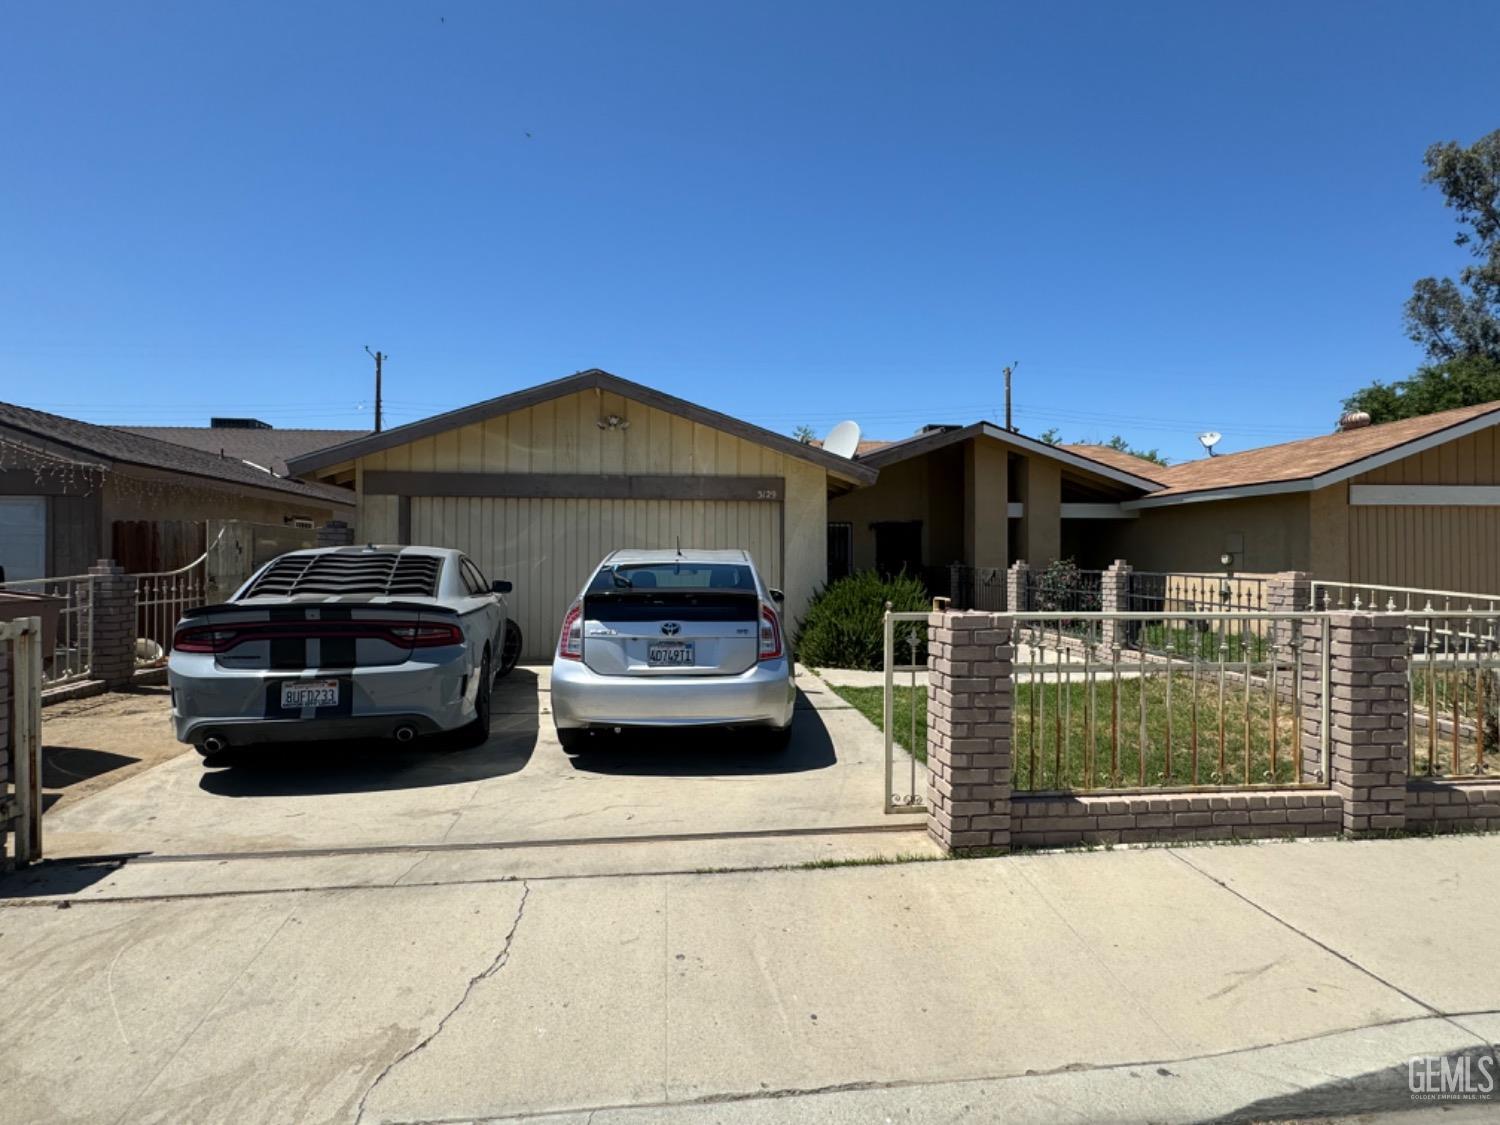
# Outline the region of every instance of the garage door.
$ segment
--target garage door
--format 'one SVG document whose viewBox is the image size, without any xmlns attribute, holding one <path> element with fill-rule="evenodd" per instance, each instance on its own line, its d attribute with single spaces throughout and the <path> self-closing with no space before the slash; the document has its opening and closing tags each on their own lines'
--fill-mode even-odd
<svg viewBox="0 0 1500 1125">
<path fill-rule="evenodd" d="M 609 551 L 625 548 L 743 548 L 750 552 L 767 585 L 782 586 L 782 510 L 779 501 L 745 501 L 416 497 L 411 500 L 411 542 L 456 547 L 474 559 L 489 578 L 509 578 L 517 587 L 511 597 L 511 613 L 526 635 L 523 660 L 550 661 L 564 612 L 594 567 Z"/>
<path fill-rule="evenodd" d="M 46 570 L 46 499 L 42 497 L 0 497 L 0 571 L 4 572 L 5 579 L 12 581 L 45 577 Z"/>
</svg>

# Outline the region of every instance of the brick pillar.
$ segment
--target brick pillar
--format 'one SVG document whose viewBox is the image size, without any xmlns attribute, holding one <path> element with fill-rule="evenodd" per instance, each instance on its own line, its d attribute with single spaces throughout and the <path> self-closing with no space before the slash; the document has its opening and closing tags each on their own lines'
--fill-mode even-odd
<svg viewBox="0 0 1500 1125">
<path fill-rule="evenodd" d="M 1310 608 L 1311 590 L 1311 576 L 1308 572 L 1289 571 L 1272 574 L 1267 580 L 1265 610 L 1272 613 L 1287 614 L 1303 613 Z M 1275 658 L 1280 670 L 1278 689 L 1287 692 L 1295 690 L 1295 671 L 1301 647 L 1300 636 L 1303 629 L 1317 627 L 1306 619 L 1288 619 L 1270 622 L 1270 634 Z"/>
<path fill-rule="evenodd" d="M 135 665 L 136 615 L 136 580 L 112 560 L 100 559 L 88 572 L 93 579 L 92 600 L 92 651 L 91 678 L 103 681 L 109 688 L 127 685 L 132 681 Z"/>
<path fill-rule="evenodd" d="M 1126 560 L 1116 559 L 1101 575 L 1101 610 L 1106 613 L 1124 613 L 1128 610 L 1131 567 Z M 1107 650 L 1124 644 L 1128 637 L 1128 624 L 1106 618 L 1101 624 L 1099 643 Z"/>
<path fill-rule="evenodd" d="M 1006 574 L 1006 611 L 1011 612 L 1026 612 L 1030 607 L 1027 600 L 1029 577 L 1029 564 L 1023 560 L 1018 560 L 1009 567 Z"/>
<path fill-rule="evenodd" d="M 332 520 L 324 523 L 316 532 L 316 546 L 320 548 L 353 545 L 353 528 L 346 521 L 338 520 Z"/>
<path fill-rule="evenodd" d="M 1409 701 L 1407 681 L 1408 635 L 1404 617 L 1336 612 L 1330 618 L 1330 765 L 1332 785 L 1343 801 L 1343 830 L 1346 835 L 1360 835 L 1404 829 L 1407 773 L 1407 729 Z"/>
<path fill-rule="evenodd" d="M 1009 620 L 984 614 L 948 613 L 929 616 L 928 758 L 929 778 L 927 827 L 930 836 L 946 850 L 1009 849 L 1011 820 L 1013 650 Z"/>
</svg>

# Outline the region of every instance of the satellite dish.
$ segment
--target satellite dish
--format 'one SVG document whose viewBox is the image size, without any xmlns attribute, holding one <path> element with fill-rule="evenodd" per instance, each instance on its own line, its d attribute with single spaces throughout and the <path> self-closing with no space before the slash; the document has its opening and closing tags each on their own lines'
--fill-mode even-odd
<svg viewBox="0 0 1500 1125">
<path fill-rule="evenodd" d="M 844 421 L 833 427 L 824 440 L 823 447 L 826 452 L 848 459 L 853 457 L 857 450 L 861 432 L 857 423 L 853 421 Z"/>
<path fill-rule="evenodd" d="M 1222 435 L 1216 431 L 1208 431 L 1198 435 L 1198 439 L 1210 456 L 1214 455 L 1213 450 L 1215 445 L 1222 440 Z"/>
</svg>

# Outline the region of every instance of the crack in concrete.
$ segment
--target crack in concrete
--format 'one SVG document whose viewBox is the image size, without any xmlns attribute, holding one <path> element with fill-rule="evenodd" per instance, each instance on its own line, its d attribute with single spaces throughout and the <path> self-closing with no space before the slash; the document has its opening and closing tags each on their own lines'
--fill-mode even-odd
<svg viewBox="0 0 1500 1125">
<path fill-rule="evenodd" d="M 355 1125 L 363 1121 L 368 1100 L 385 1079 L 398 1067 L 430 1045 L 443 1030 L 452 1018 L 464 1007 L 479 984 L 493 976 L 508 963 L 511 947 L 525 911 L 530 891 L 529 883 L 522 880 L 522 893 L 513 922 L 504 939 L 501 949 L 487 967 L 470 979 L 458 1000 L 439 1020 L 433 1030 L 382 1068 L 360 1098 L 356 1108 Z"/>
</svg>

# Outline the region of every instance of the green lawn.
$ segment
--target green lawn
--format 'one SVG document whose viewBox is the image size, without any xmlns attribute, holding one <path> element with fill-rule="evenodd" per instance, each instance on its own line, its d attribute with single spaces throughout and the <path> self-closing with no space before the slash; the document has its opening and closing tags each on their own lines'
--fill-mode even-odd
<svg viewBox="0 0 1500 1125">
<path fill-rule="evenodd" d="M 898 685 L 895 690 L 894 711 L 894 738 L 897 744 L 915 756 L 920 761 L 926 762 L 926 687 L 903 687 Z M 857 709 L 879 729 L 883 729 L 883 687 L 854 687 L 829 685 L 836 694 Z M 916 706 L 916 740 L 914 749 L 911 743 L 912 706 L 914 699 Z"/>
<path fill-rule="evenodd" d="M 1016 685 L 1013 742 L 1015 764 L 1013 783 L 1017 791 L 1289 782 L 1296 781 L 1296 736 L 1293 707 L 1285 697 L 1275 701 L 1275 766 L 1272 770 L 1271 703 L 1264 685 L 1252 685 L 1247 706 L 1244 684 L 1226 680 L 1222 712 L 1216 679 L 1199 678 L 1196 691 L 1190 674 L 1174 673 L 1168 710 L 1166 677 L 1097 681 L 1091 689 L 1077 682 Z M 916 758 L 926 761 L 926 690 L 897 686 L 895 701 L 895 742 L 910 751 L 912 706 L 916 704 Z M 833 687 L 835 692 L 881 728 L 883 721 L 883 690 L 878 687 Z M 1141 737 L 1143 701 L 1146 738 Z"/>
</svg>

